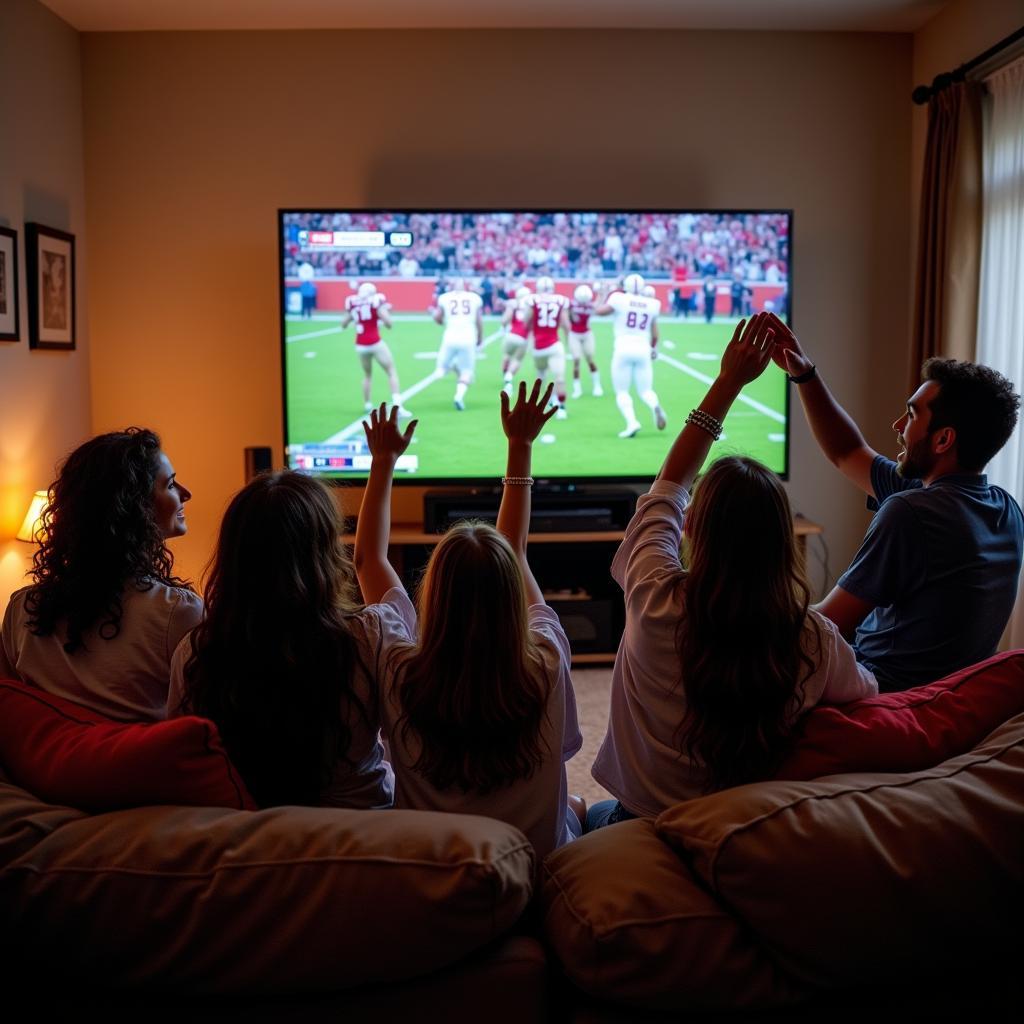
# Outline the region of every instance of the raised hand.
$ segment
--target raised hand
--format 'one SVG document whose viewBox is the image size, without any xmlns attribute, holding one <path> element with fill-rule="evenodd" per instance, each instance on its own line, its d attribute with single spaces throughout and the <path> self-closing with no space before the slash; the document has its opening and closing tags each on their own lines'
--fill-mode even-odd
<svg viewBox="0 0 1024 1024">
<path fill-rule="evenodd" d="M 721 361 L 721 377 L 741 387 L 754 380 L 762 374 L 772 356 L 776 343 L 777 330 L 769 320 L 770 314 L 761 312 L 748 320 L 742 320 L 737 324 L 733 337 L 726 348 Z"/>
<path fill-rule="evenodd" d="M 769 313 L 769 322 L 775 333 L 776 342 L 772 353 L 772 359 L 779 367 L 792 376 L 798 376 L 811 368 L 811 361 L 806 355 L 794 333 L 775 313 Z"/>
<path fill-rule="evenodd" d="M 364 420 L 362 424 L 371 454 L 375 458 L 388 458 L 395 460 L 404 453 L 410 442 L 419 420 L 413 419 L 403 432 L 397 424 L 398 406 L 392 406 L 389 414 L 386 409 L 386 403 L 381 403 L 379 408 L 372 410 L 368 421 Z"/>
<path fill-rule="evenodd" d="M 501 420 L 503 429 L 509 442 L 533 443 L 543 426 L 557 411 L 557 407 L 547 408 L 555 384 L 549 383 L 541 395 L 541 380 L 536 380 L 528 397 L 525 382 L 520 382 L 515 406 L 511 407 L 509 396 L 503 391 L 501 395 Z"/>
</svg>

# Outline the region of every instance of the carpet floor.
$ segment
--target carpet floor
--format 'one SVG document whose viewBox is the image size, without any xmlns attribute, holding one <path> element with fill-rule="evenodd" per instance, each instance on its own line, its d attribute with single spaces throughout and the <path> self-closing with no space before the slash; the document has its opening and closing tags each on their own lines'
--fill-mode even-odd
<svg viewBox="0 0 1024 1024">
<path fill-rule="evenodd" d="M 581 795 L 589 806 L 598 801 L 611 798 L 610 794 L 591 777 L 590 769 L 605 734 L 607 725 L 609 697 L 612 673 L 611 668 L 573 668 L 572 677 L 577 704 L 580 728 L 583 736 L 583 747 L 566 765 L 569 793 Z"/>
</svg>

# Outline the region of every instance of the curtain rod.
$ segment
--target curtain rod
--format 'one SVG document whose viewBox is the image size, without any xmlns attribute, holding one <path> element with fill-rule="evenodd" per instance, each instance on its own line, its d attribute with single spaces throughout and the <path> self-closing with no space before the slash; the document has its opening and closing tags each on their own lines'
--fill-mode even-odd
<svg viewBox="0 0 1024 1024">
<path fill-rule="evenodd" d="M 913 90 L 912 97 L 913 102 L 918 105 L 926 104 L 931 98 L 955 82 L 963 81 L 967 73 L 996 55 L 1003 50 L 1024 38 L 1024 26 L 1012 33 L 969 61 L 960 65 L 954 71 L 941 73 L 934 78 L 931 86 L 923 85 L 918 86 Z"/>
</svg>

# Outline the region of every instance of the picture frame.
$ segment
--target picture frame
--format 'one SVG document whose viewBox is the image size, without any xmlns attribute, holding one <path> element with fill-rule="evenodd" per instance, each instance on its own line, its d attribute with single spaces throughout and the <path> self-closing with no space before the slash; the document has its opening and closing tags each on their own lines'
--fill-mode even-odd
<svg viewBox="0 0 1024 1024">
<path fill-rule="evenodd" d="M 75 238 L 72 234 L 37 223 L 27 221 L 25 228 L 27 299 L 30 348 L 68 350 L 76 349 L 76 292 Z"/>
<path fill-rule="evenodd" d="M 0 341 L 20 341 L 20 323 L 17 231 L 0 226 Z"/>
</svg>

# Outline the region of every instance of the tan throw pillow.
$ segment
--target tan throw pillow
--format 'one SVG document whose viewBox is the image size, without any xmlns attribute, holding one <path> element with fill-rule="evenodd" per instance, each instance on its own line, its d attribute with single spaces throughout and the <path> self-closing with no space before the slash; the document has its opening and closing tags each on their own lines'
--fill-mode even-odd
<svg viewBox="0 0 1024 1024">
<path fill-rule="evenodd" d="M 2 785 L 0 799 L 0 912 L 22 955 L 34 962 L 60 964 L 61 971 L 106 986 L 158 986 L 180 992 L 254 993 L 331 990 L 419 976 L 455 962 L 509 929 L 525 909 L 533 889 L 534 855 L 524 836 L 512 827 L 488 818 L 412 811 L 366 811 L 285 807 L 256 812 L 166 807 L 141 808 L 88 817 L 73 812 L 51 815 L 56 830 L 37 829 L 33 847 L 16 844 L 14 859 L 4 859 L 9 837 L 19 838 L 19 820 L 48 812 L 22 791 Z M 19 819 L 2 811 L 8 802 Z"/>
<path fill-rule="evenodd" d="M 589 994 L 638 1006 L 667 1010 L 775 1005 L 793 1001 L 799 995 L 726 909 L 703 889 L 669 846 L 657 837 L 651 819 L 639 819 L 603 828 L 550 854 L 544 862 L 542 897 L 545 936 L 571 980 Z"/>
<path fill-rule="evenodd" d="M 963 971 L 965 965 L 1017 948 L 1024 877 L 1024 714 L 996 729 L 972 751 L 926 771 L 903 775 L 849 774 L 809 783 L 774 782 L 741 787 L 677 805 L 656 820 L 659 835 L 674 845 L 705 885 L 735 913 L 780 964 L 805 984 L 827 988 L 884 984 Z"/>
</svg>

